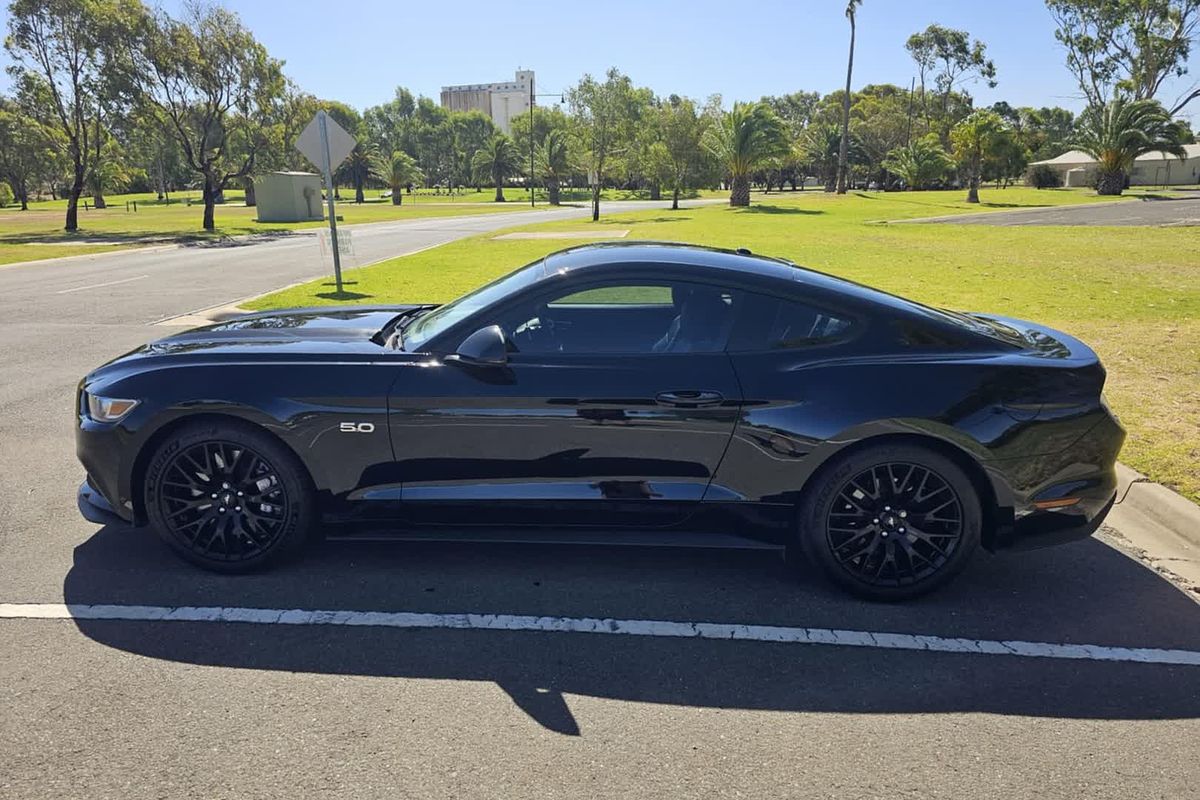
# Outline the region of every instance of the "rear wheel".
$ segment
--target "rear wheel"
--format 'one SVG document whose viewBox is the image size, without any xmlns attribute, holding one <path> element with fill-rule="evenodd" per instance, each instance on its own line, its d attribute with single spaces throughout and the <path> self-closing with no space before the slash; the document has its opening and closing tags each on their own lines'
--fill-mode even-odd
<svg viewBox="0 0 1200 800">
<path fill-rule="evenodd" d="M 919 596 L 941 586 L 963 570 L 979 543 L 983 517 L 977 493 L 964 471 L 949 458 L 926 448 L 910 445 L 883 445 L 864 449 L 837 459 L 819 474 L 806 494 L 800 510 L 799 539 L 804 552 L 832 580 L 857 595 L 878 600 L 901 600 Z"/>
<path fill-rule="evenodd" d="M 296 456 L 279 442 L 250 425 L 233 422 L 211 422 L 184 427 L 162 443 L 152 457 L 145 481 L 145 507 L 151 524 L 162 539 L 186 560 L 205 568 L 222 572 L 241 572 L 264 566 L 298 549 L 307 536 L 316 512 L 311 481 Z"/>
</svg>

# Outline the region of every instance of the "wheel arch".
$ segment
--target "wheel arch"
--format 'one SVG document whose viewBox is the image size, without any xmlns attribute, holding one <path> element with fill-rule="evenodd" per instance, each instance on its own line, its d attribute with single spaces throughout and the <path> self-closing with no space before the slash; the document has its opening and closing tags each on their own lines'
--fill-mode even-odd
<svg viewBox="0 0 1200 800">
<path fill-rule="evenodd" d="M 864 436 L 827 454 L 808 476 L 801 489 L 799 499 L 802 504 L 810 492 L 815 491 L 819 480 L 841 457 L 874 447 L 900 444 L 921 447 L 948 458 L 963 470 L 979 497 L 982 514 L 981 544 L 988 550 L 994 549 L 998 533 L 1006 523 L 1006 517 L 1011 511 L 1006 512 L 994 479 L 985 468 L 969 451 L 946 439 L 926 433 L 908 432 L 888 432 Z"/>
<path fill-rule="evenodd" d="M 147 523 L 143 486 L 152 457 L 164 441 L 177 432 L 190 426 L 208 423 L 231 424 L 267 436 L 283 447 L 294 456 L 312 486 L 316 486 L 316 478 L 311 467 L 296 449 L 268 426 L 236 414 L 212 411 L 178 416 L 165 422 L 154 430 L 139 448 L 132 463 L 129 475 L 129 489 L 128 496 L 132 501 L 135 524 L 142 525 Z"/>
</svg>

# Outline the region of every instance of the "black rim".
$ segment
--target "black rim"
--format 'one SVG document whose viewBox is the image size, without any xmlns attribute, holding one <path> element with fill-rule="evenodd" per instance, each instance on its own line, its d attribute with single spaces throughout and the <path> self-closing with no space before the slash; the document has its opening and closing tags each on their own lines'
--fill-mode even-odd
<svg viewBox="0 0 1200 800">
<path fill-rule="evenodd" d="M 185 448 L 171 458 L 163 473 L 159 504 L 167 528 L 197 555 L 223 561 L 238 561 L 254 557 L 269 549 L 280 538 L 289 509 L 289 499 L 275 468 L 257 452 L 237 442 L 207 441 Z"/>
<path fill-rule="evenodd" d="M 826 536 L 829 547 L 840 566 L 858 580 L 873 586 L 896 586 L 916 583 L 938 572 L 958 548 L 963 532 L 963 508 L 958 494 L 942 476 L 927 467 L 912 463 L 892 462 L 870 467 L 851 478 L 838 491 L 827 519 Z"/>
</svg>

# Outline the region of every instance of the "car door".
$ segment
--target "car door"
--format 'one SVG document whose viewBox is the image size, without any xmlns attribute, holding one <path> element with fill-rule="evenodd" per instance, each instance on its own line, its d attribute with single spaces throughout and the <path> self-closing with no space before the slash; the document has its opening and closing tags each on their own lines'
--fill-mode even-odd
<svg viewBox="0 0 1200 800">
<path fill-rule="evenodd" d="M 440 360 L 397 384 L 390 400 L 390 423 L 405 515 L 411 522 L 504 525 L 667 526 L 684 520 L 701 501 L 731 438 L 741 401 L 738 383 L 724 346 L 734 316 L 735 292 L 672 281 L 615 280 L 560 286 L 551 292 L 519 301 L 512 307 L 483 312 L 467 326 L 472 330 L 498 323 L 509 340 L 508 362 L 498 366 Z M 694 318 L 705 309 L 713 319 L 707 327 Z"/>
</svg>

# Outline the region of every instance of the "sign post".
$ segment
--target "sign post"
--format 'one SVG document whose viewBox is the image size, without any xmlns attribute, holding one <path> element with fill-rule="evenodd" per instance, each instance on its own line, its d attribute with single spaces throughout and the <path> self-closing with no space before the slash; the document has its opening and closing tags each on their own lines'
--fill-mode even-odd
<svg viewBox="0 0 1200 800">
<path fill-rule="evenodd" d="M 333 172 L 349 155 L 357 143 L 353 136 L 340 127 L 324 110 L 320 110 L 301 133 L 296 142 L 296 148 L 322 170 L 325 184 L 335 276 L 336 290 L 339 295 L 343 292 L 334 196 Z"/>
</svg>

